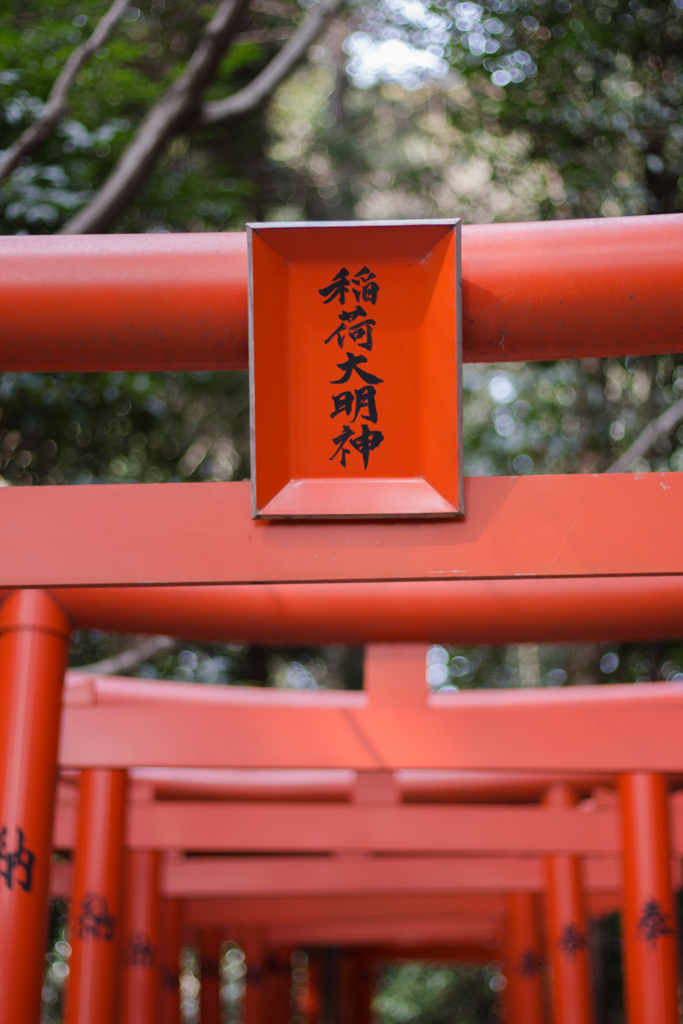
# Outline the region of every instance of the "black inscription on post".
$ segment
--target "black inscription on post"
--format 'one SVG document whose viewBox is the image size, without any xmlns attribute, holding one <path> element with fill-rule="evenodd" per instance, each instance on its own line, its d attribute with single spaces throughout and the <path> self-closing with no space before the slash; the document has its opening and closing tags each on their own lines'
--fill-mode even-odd
<svg viewBox="0 0 683 1024">
<path fill-rule="evenodd" d="M 123 964 L 128 967 L 138 967 L 152 970 L 156 964 L 156 948 L 152 944 L 149 934 L 140 930 L 132 930 L 125 936 L 122 958 Z"/>
<path fill-rule="evenodd" d="M 76 921 L 79 938 L 89 937 L 113 943 L 114 938 L 116 919 L 109 911 L 107 897 L 94 893 L 87 893 L 81 901 Z"/>
<path fill-rule="evenodd" d="M 202 956 L 200 965 L 201 969 L 201 977 L 214 978 L 219 976 L 220 964 L 219 960 L 217 958 L 208 956 Z"/>
<path fill-rule="evenodd" d="M 557 947 L 561 954 L 568 957 L 575 958 L 579 952 L 587 948 L 588 945 L 586 935 L 578 929 L 574 923 L 570 923 L 563 928 L 557 943 Z"/>
<path fill-rule="evenodd" d="M 160 984 L 163 991 L 174 992 L 178 990 L 179 986 L 179 970 L 171 968 L 168 964 L 164 964 L 160 969 Z"/>
<path fill-rule="evenodd" d="M 536 950 L 530 948 L 523 951 L 515 968 L 515 972 L 526 978 L 532 978 L 540 974 L 542 970 L 542 958 Z"/>
<path fill-rule="evenodd" d="M 0 829 L 0 875 L 5 881 L 7 888 L 12 889 L 15 883 L 27 892 L 31 892 L 33 879 L 33 870 L 36 858 L 34 853 L 25 846 L 25 834 L 18 826 L 16 830 L 16 848 L 12 851 L 8 850 L 8 832 L 7 827 L 3 825 Z"/>
<path fill-rule="evenodd" d="M 331 395 L 332 404 L 331 419 L 342 416 L 348 421 L 332 439 L 335 449 L 329 461 L 338 459 L 344 469 L 353 449 L 361 455 L 364 471 L 368 468 L 370 454 L 385 440 L 382 430 L 372 430 L 363 422 L 360 432 L 351 427 L 359 418 L 374 425 L 378 424 L 377 386 L 384 383 L 383 379 L 370 371 L 367 356 L 344 347 L 351 345 L 372 353 L 374 344 L 373 332 L 378 323 L 365 307 L 376 304 L 380 289 L 376 276 L 366 265 L 351 276 L 347 268 L 341 268 L 333 277 L 331 283 L 318 290 L 326 305 L 337 299 L 343 308 L 349 300 L 349 308 L 345 308 L 337 315 L 339 323 L 324 341 L 325 346 L 334 341 L 344 351 L 345 359 L 336 365 L 342 372 L 341 377 L 331 380 L 332 384 L 360 383 L 365 386 Z"/>
<path fill-rule="evenodd" d="M 653 898 L 645 902 L 637 927 L 637 935 L 639 939 L 646 941 L 651 949 L 655 948 L 657 940 L 662 937 L 674 934 L 672 916 L 664 911 L 661 902 Z"/>
</svg>

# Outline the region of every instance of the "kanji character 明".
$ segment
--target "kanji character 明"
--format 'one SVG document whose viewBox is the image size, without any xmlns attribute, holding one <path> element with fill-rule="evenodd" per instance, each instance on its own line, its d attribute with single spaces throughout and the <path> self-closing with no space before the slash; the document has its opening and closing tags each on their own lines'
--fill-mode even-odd
<svg viewBox="0 0 683 1024">
<path fill-rule="evenodd" d="M 377 392 L 375 387 L 370 384 L 354 391 L 346 391 L 332 397 L 334 405 L 334 410 L 330 415 L 331 419 L 342 413 L 349 417 L 355 403 L 355 410 L 352 420 L 354 423 L 362 409 L 367 410 L 367 415 L 363 414 L 361 418 L 377 424 L 377 411 L 375 397 Z"/>
</svg>

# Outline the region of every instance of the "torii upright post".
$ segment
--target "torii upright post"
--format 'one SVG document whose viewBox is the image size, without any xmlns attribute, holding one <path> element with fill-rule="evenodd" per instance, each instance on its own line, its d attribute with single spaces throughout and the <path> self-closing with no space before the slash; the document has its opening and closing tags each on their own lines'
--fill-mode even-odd
<svg viewBox="0 0 683 1024">
<path fill-rule="evenodd" d="M 115 1000 L 118 944 L 119 938 L 127 775 L 124 770 L 89 769 L 81 773 L 79 816 L 72 909 L 71 941 L 72 949 L 71 967 L 67 997 L 66 1024 L 113 1024 L 115 1017 Z"/>
<path fill-rule="evenodd" d="M 588 941 L 583 906 L 579 859 L 575 856 L 555 855 L 546 858 L 547 885 L 546 902 L 548 941 L 553 971 L 553 1004 L 555 1024 L 593 1024 L 594 1018 L 589 974 Z M 576 805 L 576 794 L 570 785 L 563 783 L 550 786 L 543 801 L 546 806 L 561 808 Z"/>
<path fill-rule="evenodd" d="M 136 850 L 128 852 L 125 876 L 125 931 L 123 937 L 122 961 L 123 965 L 122 977 L 121 1024 L 157 1024 L 158 985 L 159 895 L 159 852 L 146 850 Z"/>
<path fill-rule="evenodd" d="M 0 1016 L 13 1024 L 38 1024 L 45 957 L 48 893 L 62 688 L 71 626 L 58 604 L 44 591 L 24 590 L 14 592 L 0 608 L 0 965 Z"/>
<path fill-rule="evenodd" d="M 678 979 L 674 908 L 671 879 L 669 832 L 666 779 L 662 775 L 650 773 L 633 773 L 620 776 L 622 811 L 624 886 L 623 946 L 625 955 L 625 988 L 629 1024 L 678 1024 Z"/>
<path fill-rule="evenodd" d="M 504 953 L 507 984 L 502 997 L 506 1007 L 506 1024 L 544 1024 L 543 991 L 542 979 L 543 963 L 538 933 L 535 898 L 532 893 L 519 892 L 509 894 L 507 901 L 507 915 L 505 933 Z"/>
<path fill-rule="evenodd" d="M 164 1024 L 180 1024 L 180 985 L 181 915 L 182 917 L 181 903 L 179 899 L 166 897 L 161 900 L 160 911 L 159 970 L 160 994 L 160 1021 Z"/>
</svg>

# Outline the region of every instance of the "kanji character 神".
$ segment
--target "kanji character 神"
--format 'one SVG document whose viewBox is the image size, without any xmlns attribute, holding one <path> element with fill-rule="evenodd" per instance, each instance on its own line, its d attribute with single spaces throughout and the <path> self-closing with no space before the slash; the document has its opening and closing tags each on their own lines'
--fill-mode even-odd
<svg viewBox="0 0 683 1024">
<path fill-rule="evenodd" d="M 376 449 L 384 441 L 384 436 L 381 431 L 371 431 L 365 422 L 362 427 L 361 435 L 350 440 L 350 444 L 363 456 L 364 469 L 367 469 L 369 457 L 369 453 Z"/>
</svg>

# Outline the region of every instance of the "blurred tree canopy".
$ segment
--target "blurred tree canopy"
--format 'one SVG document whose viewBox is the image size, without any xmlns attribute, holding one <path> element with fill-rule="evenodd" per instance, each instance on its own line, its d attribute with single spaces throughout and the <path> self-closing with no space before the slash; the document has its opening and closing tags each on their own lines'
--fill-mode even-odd
<svg viewBox="0 0 683 1024">
<path fill-rule="evenodd" d="M 418 963 L 392 965 L 383 970 L 373 1004 L 373 1008 L 382 1024 L 473 1024 L 496 1024 L 500 1019 L 496 997 L 505 985 L 500 962 L 494 962 L 484 967 L 458 967 L 453 965 Z"/>
</svg>

